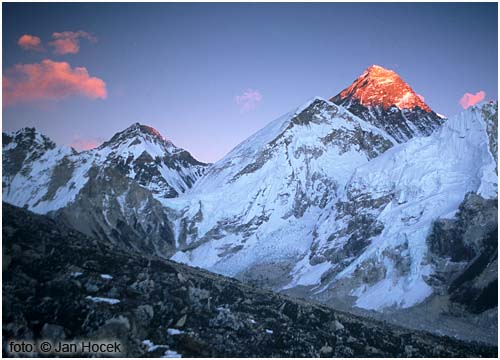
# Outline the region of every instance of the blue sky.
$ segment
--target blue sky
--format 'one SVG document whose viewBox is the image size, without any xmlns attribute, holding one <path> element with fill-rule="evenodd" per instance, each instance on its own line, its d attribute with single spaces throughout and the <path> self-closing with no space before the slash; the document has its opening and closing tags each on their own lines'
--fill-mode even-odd
<svg viewBox="0 0 500 360">
<path fill-rule="evenodd" d="M 459 99 L 466 93 L 486 92 L 486 99 L 497 99 L 498 70 L 497 3 L 381 4 L 372 3 L 262 4 L 160 4 L 21 4 L 3 3 L 3 56 L 4 87 L 6 74 L 13 79 L 41 67 L 42 60 L 51 60 L 50 64 L 66 62 L 72 75 L 77 67 L 84 67 L 87 73 L 85 93 L 42 99 L 35 89 L 29 99 L 3 105 L 3 130 L 11 131 L 26 126 L 34 126 L 60 144 L 75 145 L 102 141 L 135 122 L 151 125 L 176 144 L 185 148 L 201 161 L 217 161 L 237 144 L 274 119 L 316 95 L 329 98 L 345 88 L 371 64 L 378 64 L 396 71 L 419 93 L 433 110 L 450 116 L 460 111 Z M 84 36 L 76 37 L 80 47 L 77 53 L 55 53 L 53 32 L 91 33 L 96 42 Z M 23 49 L 18 43 L 23 34 L 40 37 L 40 49 Z M 91 91 L 96 82 L 87 83 L 88 77 L 101 79 L 107 96 L 103 99 Z"/>
</svg>

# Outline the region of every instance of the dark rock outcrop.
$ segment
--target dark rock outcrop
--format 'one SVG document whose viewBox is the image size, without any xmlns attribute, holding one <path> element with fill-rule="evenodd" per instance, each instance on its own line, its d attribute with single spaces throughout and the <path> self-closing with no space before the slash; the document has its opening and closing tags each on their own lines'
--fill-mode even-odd
<svg viewBox="0 0 500 360">
<path fill-rule="evenodd" d="M 498 208 L 497 199 L 485 199 L 475 193 L 469 193 L 465 198 L 459 209 L 455 219 L 440 219 L 434 223 L 432 231 L 427 240 L 431 254 L 431 260 L 437 270 L 433 280 L 434 285 L 446 287 L 452 301 L 464 305 L 469 312 L 478 313 L 498 306 L 497 288 L 498 284 L 497 268 L 498 260 Z"/>
<path fill-rule="evenodd" d="M 175 248 L 175 241 L 166 210 L 157 199 L 155 199 L 149 190 L 141 186 L 134 181 L 126 177 L 119 176 L 118 170 L 112 168 L 100 169 L 91 169 L 89 179 L 74 202 L 55 212 L 48 214 L 74 229 L 94 238 L 148 254 L 165 257 L 171 256 Z"/>
</svg>

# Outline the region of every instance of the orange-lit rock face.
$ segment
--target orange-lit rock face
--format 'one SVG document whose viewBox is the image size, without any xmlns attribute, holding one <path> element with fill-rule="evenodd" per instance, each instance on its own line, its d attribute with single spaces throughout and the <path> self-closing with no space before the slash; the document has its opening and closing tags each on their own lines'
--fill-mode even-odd
<svg viewBox="0 0 500 360">
<path fill-rule="evenodd" d="M 149 133 L 155 136 L 160 138 L 165 139 L 161 134 L 159 131 L 152 127 L 146 125 L 142 125 Z"/>
<path fill-rule="evenodd" d="M 401 109 L 413 109 L 417 106 L 428 112 L 432 111 L 418 95 L 413 90 L 410 86 L 406 83 L 393 71 L 389 70 L 377 65 L 372 65 L 350 86 L 340 93 L 340 97 L 342 100 L 346 98 L 356 99 L 361 105 L 368 106 L 382 106 L 385 110 L 394 105 Z"/>
</svg>

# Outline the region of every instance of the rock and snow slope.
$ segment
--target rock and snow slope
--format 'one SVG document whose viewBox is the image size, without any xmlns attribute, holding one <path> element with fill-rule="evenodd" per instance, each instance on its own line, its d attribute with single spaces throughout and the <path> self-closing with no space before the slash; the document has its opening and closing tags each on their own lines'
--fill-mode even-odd
<svg viewBox="0 0 500 360">
<path fill-rule="evenodd" d="M 3 133 L 3 200 L 14 205 L 25 207 L 37 213 L 58 216 L 80 231 L 103 239 L 121 243 L 134 249 L 148 251 L 165 256 L 172 251 L 172 237 L 165 210 L 157 200 L 177 196 L 191 187 L 204 172 L 206 165 L 196 160 L 186 151 L 173 145 L 154 129 L 140 124 L 134 124 L 97 148 L 81 152 L 65 147 L 58 147 L 45 136 L 37 133 L 35 129 L 23 129 L 11 134 Z"/>
<path fill-rule="evenodd" d="M 74 197 L 76 191 L 81 185 L 80 179 L 76 178 L 72 183 L 68 184 L 63 179 L 59 179 L 60 175 L 54 168 L 65 158 L 76 154 L 76 151 L 66 147 L 58 147 L 47 137 L 39 133 L 34 128 L 25 128 L 13 133 L 3 133 L 3 160 L 2 164 L 3 172 L 3 200 L 18 206 L 26 206 L 32 210 L 44 213 L 58 208 Z M 59 186 L 55 186 L 59 182 L 63 182 L 61 191 L 57 192 Z"/>
</svg>

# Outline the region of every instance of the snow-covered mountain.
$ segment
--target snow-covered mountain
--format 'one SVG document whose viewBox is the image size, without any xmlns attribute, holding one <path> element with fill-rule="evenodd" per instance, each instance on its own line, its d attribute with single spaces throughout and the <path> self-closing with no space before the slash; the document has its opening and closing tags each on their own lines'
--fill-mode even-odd
<svg viewBox="0 0 500 360">
<path fill-rule="evenodd" d="M 3 190 L 4 201 L 41 213 L 49 213 L 82 232 L 144 252 L 168 256 L 177 261 L 275 289 L 312 298 L 331 304 L 385 312 L 391 309 L 410 308 L 436 297 L 444 297 L 440 304 L 452 301 L 474 312 L 482 312 L 498 305 L 487 300 L 497 280 L 496 267 L 497 149 L 498 103 L 492 102 L 479 104 L 450 119 L 439 117 L 395 72 L 373 65 L 348 88 L 330 101 L 317 97 L 274 121 L 236 147 L 220 161 L 208 166 L 197 161 L 186 151 L 176 147 L 150 127 L 135 124 L 95 149 L 82 152 L 56 145 L 32 129 L 4 135 Z"/>
<path fill-rule="evenodd" d="M 294 264 L 309 250 L 314 240 L 314 227 L 326 205 L 335 199 L 345 186 L 355 168 L 361 166 L 385 151 L 391 146 L 390 138 L 377 128 L 354 116 L 342 108 L 326 100 L 316 98 L 306 104 L 276 120 L 238 146 L 220 161 L 209 168 L 206 175 L 184 196 L 175 200 L 164 201 L 165 206 L 176 210 L 170 217 L 175 224 L 179 251 L 173 259 L 225 274 L 255 280 L 261 273 L 269 275 L 265 282 L 285 280 Z M 266 267 L 282 263 L 284 271 L 268 273 Z"/>
<path fill-rule="evenodd" d="M 153 128 L 136 123 L 115 135 L 108 141 L 94 149 L 78 152 L 71 148 L 57 146 L 45 136 L 40 134 L 34 129 L 26 128 L 10 134 L 3 133 L 3 201 L 43 214 L 51 213 L 81 231 L 105 239 L 124 243 L 130 247 L 165 254 L 171 251 L 171 237 L 165 210 L 157 200 L 177 196 L 189 189 L 204 172 L 206 165 L 196 160 L 186 151 L 177 147 L 163 137 Z"/>
<path fill-rule="evenodd" d="M 174 223 L 177 252 L 172 259 L 213 271 L 270 286 L 278 290 L 302 289 L 309 296 L 328 301 L 341 298 L 361 308 L 381 310 L 393 307 L 406 308 L 421 303 L 433 293 L 433 277 L 437 270 L 428 241 L 434 222 L 439 219 L 452 219 L 468 194 L 473 192 L 485 200 L 497 198 L 496 146 L 497 103 L 486 103 L 471 108 L 450 120 L 428 136 L 415 132 L 407 142 L 393 146 L 393 136 L 328 101 L 317 98 L 273 122 L 237 147 L 223 159 L 213 165 L 202 179 L 184 196 L 163 202 L 173 211 L 170 217 Z M 470 263 L 462 262 L 453 269 L 455 276 Z"/>
<path fill-rule="evenodd" d="M 329 100 L 344 107 L 354 114 L 380 128 L 384 130 L 398 143 L 402 143 L 415 136 L 425 136 L 430 134 L 444 122 L 443 118 L 430 109 L 421 96 L 415 93 L 411 87 L 395 72 L 376 65 L 372 65 L 348 87 Z"/>
<path fill-rule="evenodd" d="M 96 155 L 105 167 L 111 166 L 120 169 L 124 175 L 136 181 L 142 186 L 150 190 L 158 198 L 166 198 L 177 197 L 188 189 L 203 175 L 206 165 L 193 158 L 190 153 L 183 149 L 175 146 L 172 142 L 166 139 L 155 129 L 151 127 L 136 123 L 123 131 L 116 134 L 108 141 L 104 143 L 95 150 Z"/>
<path fill-rule="evenodd" d="M 153 128 L 137 123 L 116 134 L 97 148 L 80 152 L 64 146 L 58 147 L 50 139 L 31 128 L 25 128 L 13 133 L 3 133 L 3 152 L 4 156 L 3 169 L 3 199 L 13 205 L 24 206 L 37 213 L 46 213 L 63 207 L 71 203 L 82 188 L 89 181 L 89 171 L 94 167 L 101 172 L 105 169 L 112 169 L 127 178 L 134 180 L 143 187 L 151 191 L 157 199 L 175 197 L 189 189 L 198 178 L 202 176 L 207 165 L 196 160 L 185 150 L 177 147 Z"/>
</svg>

